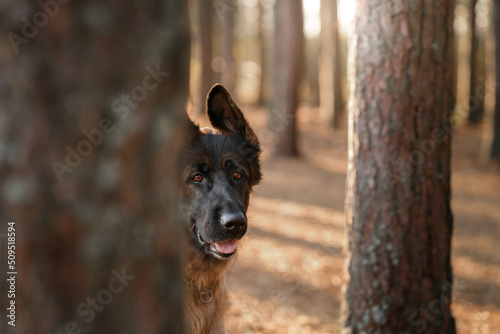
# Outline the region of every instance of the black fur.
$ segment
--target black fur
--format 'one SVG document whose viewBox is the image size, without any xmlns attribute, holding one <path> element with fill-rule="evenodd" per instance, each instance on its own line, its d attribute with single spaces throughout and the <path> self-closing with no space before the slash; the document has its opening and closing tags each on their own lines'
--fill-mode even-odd
<svg viewBox="0 0 500 334">
<path fill-rule="evenodd" d="M 218 260 L 224 260 L 232 255 L 220 254 L 212 245 L 230 240 L 240 240 L 245 234 L 247 229 L 246 214 L 252 189 L 261 179 L 260 154 L 261 150 L 257 137 L 239 109 L 234 103 L 229 94 L 222 85 L 215 85 L 207 96 L 207 115 L 214 129 L 201 129 L 197 126 L 193 126 L 193 140 L 185 156 L 183 176 L 183 183 L 182 202 L 185 209 L 187 227 L 190 234 L 190 245 L 196 248 L 199 252 Z"/>
</svg>

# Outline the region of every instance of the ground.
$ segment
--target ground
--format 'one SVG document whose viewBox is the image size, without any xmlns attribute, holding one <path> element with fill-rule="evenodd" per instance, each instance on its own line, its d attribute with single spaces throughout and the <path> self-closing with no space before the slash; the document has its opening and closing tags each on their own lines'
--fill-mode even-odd
<svg viewBox="0 0 500 334">
<path fill-rule="evenodd" d="M 264 147 L 263 163 L 264 180 L 256 189 L 252 199 L 249 214 L 249 231 L 239 252 L 239 257 L 229 274 L 229 289 L 232 304 L 227 316 L 227 333 L 291 333 L 337 333 L 342 281 L 344 229 L 344 203 L 347 156 L 347 133 L 345 129 L 335 132 L 327 127 L 313 122 L 315 110 L 301 110 L 299 115 L 301 159 L 273 159 L 271 155 L 273 135 L 268 126 L 266 113 L 262 110 L 243 108 Z M 454 130 L 452 188 L 453 192 L 452 207 L 455 219 L 452 256 L 455 283 L 452 310 L 457 322 L 458 333 L 500 333 L 500 252 L 497 247 L 500 240 L 500 166 L 477 158 L 482 149 L 481 138 L 482 130 L 461 127 Z"/>
</svg>

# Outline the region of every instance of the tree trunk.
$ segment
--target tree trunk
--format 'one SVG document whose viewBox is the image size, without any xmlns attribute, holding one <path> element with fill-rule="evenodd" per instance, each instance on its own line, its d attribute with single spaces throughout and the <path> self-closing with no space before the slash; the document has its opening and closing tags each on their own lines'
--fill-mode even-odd
<svg viewBox="0 0 500 334">
<path fill-rule="evenodd" d="M 496 161 L 500 162 L 500 85 L 497 83 L 500 83 L 500 0 L 493 0 L 493 23 L 494 27 L 495 47 L 495 53 L 496 83 L 495 99 L 496 99 L 494 111 L 493 132 L 493 140 L 491 150 L 491 158 Z"/>
<path fill-rule="evenodd" d="M 16 265 L 8 270 L 15 283 L 15 297 L 6 298 L 13 285 L 6 283 L 6 239 L 1 239 L 0 306 L 3 310 L 0 333 L 183 333 L 183 286 L 181 262 L 182 248 L 177 203 L 179 173 L 176 162 L 185 141 L 182 129 L 188 124 L 184 109 L 188 95 L 190 34 L 186 2 L 181 0 L 152 0 L 121 5 L 118 11 L 115 1 L 104 0 L 85 2 L 34 2 L 11 0 L 3 3 L 0 15 L 0 34 L 10 36 L 11 45 L 3 43 L 0 71 L 0 89 L 2 93 L 0 144 L 0 234 L 7 233 L 9 226 L 15 229 Z M 15 301 L 15 327 L 6 324 L 4 311 Z"/>
<path fill-rule="evenodd" d="M 304 63 L 305 69 L 304 74 L 307 85 L 307 105 L 313 108 L 317 108 L 320 107 L 320 63 L 318 60 L 318 56 L 321 52 L 321 38 L 317 37 L 313 38 L 306 38 L 304 46 L 305 53 L 304 54 Z"/>
<path fill-rule="evenodd" d="M 339 129 L 341 126 L 341 121 L 344 115 L 344 106 L 345 108 L 344 97 L 342 87 L 342 61 L 343 63 L 341 48 L 341 42 L 339 32 L 339 25 L 337 5 L 339 3 L 335 0 L 333 6 L 334 12 L 333 11 L 334 28 L 334 70 L 333 74 L 334 80 L 334 111 L 332 120 L 332 124 L 334 129 Z"/>
<path fill-rule="evenodd" d="M 272 29 L 273 22 L 272 18 L 273 12 L 273 6 L 267 1 L 263 2 L 262 0 L 259 3 L 259 33 L 258 37 L 260 49 L 260 56 L 261 73 L 259 87 L 258 105 L 261 106 L 269 107 L 271 100 L 270 96 L 272 96 L 273 67 L 272 64 L 273 60 Z"/>
<path fill-rule="evenodd" d="M 233 97 L 235 96 L 235 90 L 236 68 L 235 60 L 233 51 L 234 45 L 234 32 L 235 18 L 237 7 L 236 3 L 233 7 L 229 8 L 223 12 L 223 46 L 222 50 L 223 58 L 225 62 L 225 67 L 221 74 L 221 82 Z"/>
<path fill-rule="evenodd" d="M 344 294 L 341 318 L 344 333 L 455 333 L 455 322 L 450 310 L 452 287 L 450 252 L 453 219 L 450 207 L 450 163 L 451 129 L 449 117 L 453 109 L 453 23 L 454 1 L 383 1 L 360 0 L 355 21 L 355 32 L 351 38 L 350 73 L 351 87 L 349 125 L 349 160 L 346 209 L 347 223 L 347 253 Z"/>
<path fill-rule="evenodd" d="M 482 84 L 479 80 L 480 75 L 479 71 L 484 67 L 484 40 L 478 34 L 476 24 L 476 10 L 477 0 L 470 0 L 471 32 L 470 75 L 469 113 L 468 118 L 469 124 L 478 124 L 482 122 L 484 114 L 484 89 L 478 89 Z"/>
<path fill-rule="evenodd" d="M 198 96 L 198 109 L 201 114 L 204 114 L 206 110 L 206 96 L 211 87 L 214 85 L 214 73 L 212 69 L 213 50 L 212 49 L 212 30 L 213 2 L 209 0 L 198 0 L 198 34 L 200 51 L 199 56 L 200 56 L 201 74 Z"/>
<path fill-rule="evenodd" d="M 321 0 L 321 43 L 320 66 L 320 112 L 322 121 L 330 122 L 333 118 L 334 112 L 334 102 L 335 98 L 334 89 L 334 69 L 335 59 L 333 29 L 333 3 L 337 0 Z"/>
<path fill-rule="evenodd" d="M 484 34 L 484 80 L 480 87 L 484 88 L 484 115 L 483 122 L 485 126 L 482 129 L 482 135 L 481 144 L 478 155 L 479 159 L 483 161 L 488 161 L 490 158 L 490 153 L 493 136 L 493 127 L 491 126 L 493 123 L 493 113 L 495 105 L 495 64 L 495 46 L 493 20 L 493 1 L 487 3 L 488 19 L 489 24 Z"/>
<path fill-rule="evenodd" d="M 296 117 L 296 110 L 298 106 L 298 90 L 302 75 L 304 44 L 302 6 L 301 0 L 276 0 L 275 9 L 275 40 L 274 73 L 274 96 L 273 107 L 271 111 L 270 124 L 270 129 L 272 129 L 277 137 L 275 151 L 275 155 L 280 156 L 298 156 L 297 140 Z"/>
<path fill-rule="evenodd" d="M 340 47 L 337 10 L 337 0 L 321 0 L 321 44 L 320 67 L 320 102 L 321 118 L 325 121 L 331 122 L 334 128 L 339 128 L 343 108 L 342 97 L 341 76 L 339 75 L 341 70 Z"/>
</svg>

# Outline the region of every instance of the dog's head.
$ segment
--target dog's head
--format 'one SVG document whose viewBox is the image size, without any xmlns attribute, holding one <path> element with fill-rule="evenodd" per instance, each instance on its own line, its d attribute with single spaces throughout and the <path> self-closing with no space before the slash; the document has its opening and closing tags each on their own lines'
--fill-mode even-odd
<svg viewBox="0 0 500 334">
<path fill-rule="evenodd" d="M 260 159 L 260 148 L 258 140 L 255 134 L 248 124 L 242 113 L 223 86 L 215 85 L 207 96 L 207 115 L 213 128 L 207 128 L 201 129 L 193 123 L 192 128 L 193 138 L 184 160 L 182 201 L 188 229 L 190 243 L 200 251 L 221 260 L 229 258 L 235 254 L 238 241 L 245 235 L 247 228 L 247 218 L 246 213 L 252 188 L 261 180 Z"/>
</svg>

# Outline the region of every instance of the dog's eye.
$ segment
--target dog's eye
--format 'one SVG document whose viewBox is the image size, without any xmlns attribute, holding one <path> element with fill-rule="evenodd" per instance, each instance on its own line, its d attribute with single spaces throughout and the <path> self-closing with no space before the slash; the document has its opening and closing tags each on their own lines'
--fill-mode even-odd
<svg viewBox="0 0 500 334">
<path fill-rule="evenodd" d="M 197 174 L 191 179 L 195 182 L 200 182 L 204 179 L 203 178 L 201 174 Z"/>
<path fill-rule="evenodd" d="M 240 180 L 241 179 L 243 175 L 240 173 L 239 172 L 235 172 L 233 175 L 233 178 L 237 180 Z"/>
</svg>

